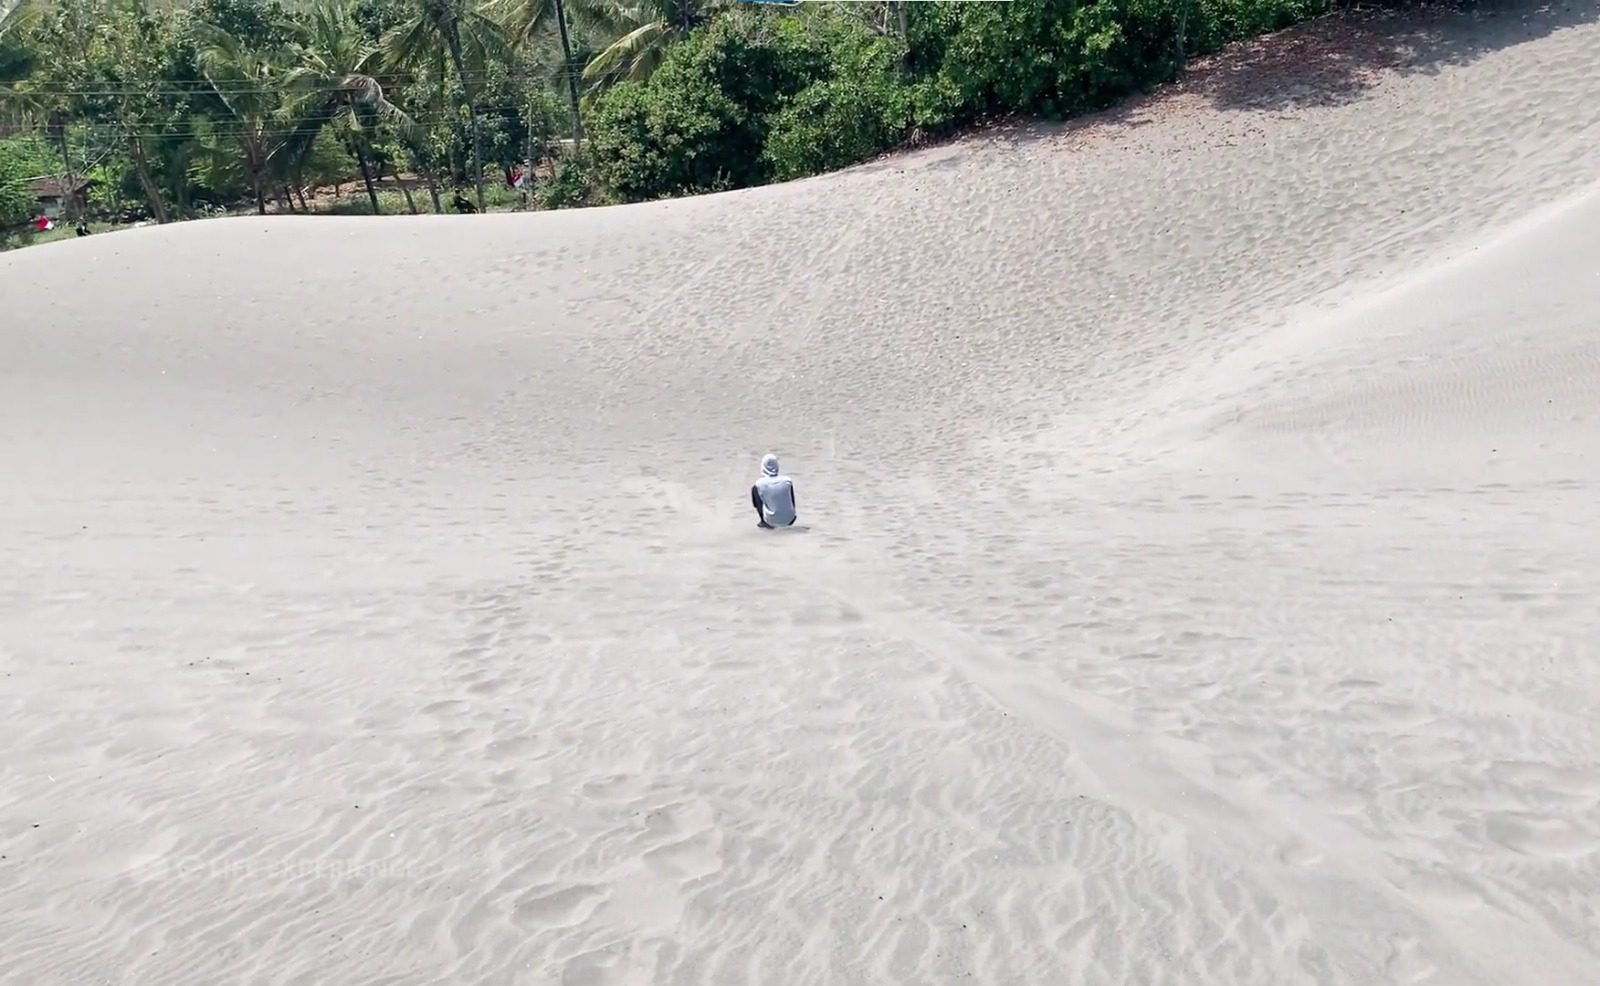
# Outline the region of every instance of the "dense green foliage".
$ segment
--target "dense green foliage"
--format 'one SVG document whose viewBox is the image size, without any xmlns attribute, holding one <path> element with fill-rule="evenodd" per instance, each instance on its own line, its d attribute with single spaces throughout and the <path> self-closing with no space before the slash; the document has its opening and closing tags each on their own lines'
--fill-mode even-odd
<svg viewBox="0 0 1600 986">
<path fill-rule="evenodd" d="M 0 238 L 12 229 L 26 222 L 36 214 L 37 208 L 31 187 L 33 179 L 49 174 L 53 170 L 48 149 L 40 140 L 21 138 L 0 140 Z"/>
<path fill-rule="evenodd" d="M 1188 56 L 1322 12 L 1325 0 L 1020 0 L 1010 3 L 917 3 L 906 9 L 903 36 L 853 9 L 826 8 L 782 14 L 763 8 L 726 10 L 671 50 L 647 81 L 619 84 L 605 95 L 591 124 L 596 177 L 613 197 L 635 200 L 745 186 L 814 174 L 857 162 L 902 143 L 911 134 L 933 135 L 998 114 L 1023 113 L 1058 119 L 1092 111 L 1173 78 Z"/>
<path fill-rule="evenodd" d="M 707 192 L 805 176 L 858 162 L 903 143 L 1011 112 L 1061 118 L 1098 109 L 1174 77 L 1189 56 L 1317 14 L 1332 0 L 1017 0 L 1009 3 L 879 2 L 787 8 L 719 0 L 563 0 L 202 0 L 179 8 L 156 0 L 0 0 L 0 138 L 0 207 L 0 224 L 9 227 L 36 210 L 26 179 L 70 173 L 94 180 L 92 214 L 138 213 L 162 222 L 249 202 L 258 212 L 315 210 L 319 189 L 359 190 L 361 210 L 491 207 L 498 202 L 546 208 Z M 511 189 L 518 174 L 530 176 L 522 192 Z M 357 212 L 355 201 L 321 208 Z"/>
<path fill-rule="evenodd" d="M 853 164 L 899 142 L 914 119 L 911 80 L 903 68 L 907 53 L 903 39 L 871 33 L 849 19 L 831 18 L 822 35 L 824 60 L 800 88 L 767 118 L 763 157 L 772 179 L 786 180 Z"/>
<path fill-rule="evenodd" d="M 349 202 L 318 202 L 319 192 L 361 189 L 367 211 L 381 211 L 386 186 L 399 192 L 408 211 L 452 209 L 458 190 L 475 191 L 479 209 L 509 199 L 529 201 L 510 189 L 513 176 L 553 154 L 569 121 L 557 92 L 564 60 L 553 58 L 549 32 L 534 31 L 512 46 L 499 34 L 498 21 L 465 0 L 209 0 L 176 7 L 154 0 L 53 0 L 47 5 L 13 8 L 0 25 L 0 134 L 29 134 L 50 148 L 43 176 L 82 176 L 94 182 L 86 210 L 92 217 L 146 217 L 162 222 L 245 205 L 259 211 L 354 211 Z M 487 190 L 481 175 L 497 172 L 501 181 Z"/>
<path fill-rule="evenodd" d="M 608 92 L 591 122 L 592 151 L 600 180 L 614 193 L 628 200 L 756 185 L 768 179 L 769 167 L 763 153 L 771 118 L 796 95 L 833 68 L 825 37 L 799 20 L 766 17 L 763 11 L 732 11 L 675 47 L 647 82 L 623 82 Z"/>
</svg>

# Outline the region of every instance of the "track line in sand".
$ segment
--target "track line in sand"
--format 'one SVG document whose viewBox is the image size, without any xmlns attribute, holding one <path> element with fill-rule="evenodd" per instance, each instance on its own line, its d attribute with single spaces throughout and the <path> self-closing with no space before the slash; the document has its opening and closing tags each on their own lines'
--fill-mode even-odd
<svg viewBox="0 0 1600 986">
<path fill-rule="evenodd" d="M 909 643 L 956 669 L 1000 708 L 1042 733 L 1064 741 L 1089 773 L 1093 798 L 1171 822 L 1190 842 L 1212 845 L 1295 904 L 1325 936 L 1374 925 L 1374 912 L 1386 913 L 1396 943 L 1385 967 L 1357 968 L 1375 953 L 1371 942 L 1354 938 L 1343 943 L 1354 981 L 1376 982 L 1410 968 L 1418 974 L 1398 980 L 1494 986 L 1507 981 L 1533 956 L 1547 965 L 1558 962 L 1575 983 L 1593 971 L 1593 956 L 1550 932 L 1531 914 L 1525 921 L 1484 906 L 1440 916 L 1426 914 L 1399 888 L 1410 880 L 1382 847 L 1307 802 L 1292 806 L 1272 797 L 1268 789 L 1249 789 L 1218 776 L 1211 768 L 1210 751 L 1201 744 L 1142 731 L 1118 705 L 1040 673 L 924 608 L 894 597 L 887 577 L 863 582 L 861 570 L 849 561 L 850 573 L 840 570 L 825 580 L 802 576 L 809 589 L 865 613 L 873 629 Z M 1260 836 L 1271 831 L 1275 846 L 1263 847 Z"/>
</svg>

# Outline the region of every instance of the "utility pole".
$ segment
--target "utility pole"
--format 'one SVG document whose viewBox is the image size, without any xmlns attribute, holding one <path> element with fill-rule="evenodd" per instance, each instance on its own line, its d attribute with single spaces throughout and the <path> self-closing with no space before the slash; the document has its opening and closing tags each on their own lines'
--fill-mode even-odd
<svg viewBox="0 0 1600 986">
<path fill-rule="evenodd" d="M 581 121 L 580 104 L 577 88 L 576 73 L 570 44 L 564 0 L 554 0 L 554 8 L 558 25 L 568 85 L 573 127 L 574 149 L 580 149 L 583 142 L 583 133 Z"/>
</svg>

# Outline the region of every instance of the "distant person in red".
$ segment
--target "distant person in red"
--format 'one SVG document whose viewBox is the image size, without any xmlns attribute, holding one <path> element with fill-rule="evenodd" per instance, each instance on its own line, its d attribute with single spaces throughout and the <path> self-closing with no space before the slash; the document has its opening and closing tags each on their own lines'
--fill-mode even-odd
<svg viewBox="0 0 1600 986">
<path fill-rule="evenodd" d="M 41 215 L 34 222 L 36 230 L 40 232 L 47 231 L 53 228 L 53 222 L 47 216 Z"/>
</svg>

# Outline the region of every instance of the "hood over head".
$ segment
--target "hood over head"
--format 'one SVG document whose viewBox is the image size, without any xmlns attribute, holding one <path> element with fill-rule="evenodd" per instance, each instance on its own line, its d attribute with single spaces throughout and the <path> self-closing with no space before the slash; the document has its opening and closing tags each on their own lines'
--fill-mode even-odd
<svg viewBox="0 0 1600 986">
<path fill-rule="evenodd" d="M 767 476 L 774 477 L 779 474 L 779 459 L 774 455 L 769 453 L 762 458 L 761 465 L 762 473 Z"/>
</svg>

